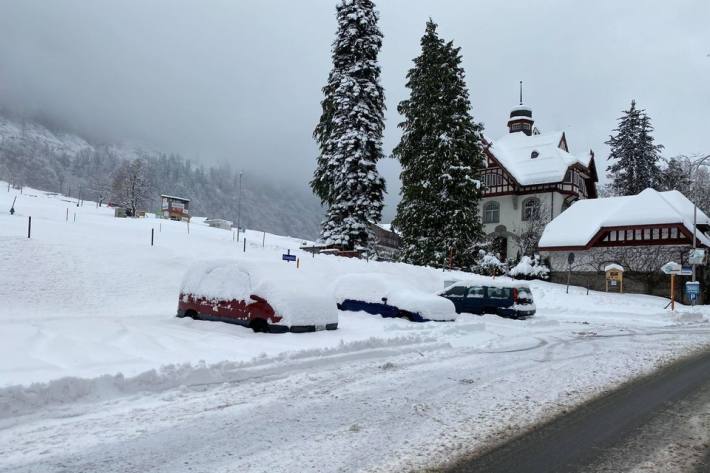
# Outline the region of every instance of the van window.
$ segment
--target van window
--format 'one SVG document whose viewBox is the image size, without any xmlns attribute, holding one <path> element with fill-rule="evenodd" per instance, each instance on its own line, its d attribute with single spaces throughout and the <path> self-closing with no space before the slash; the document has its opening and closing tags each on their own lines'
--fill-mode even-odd
<svg viewBox="0 0 710 473">
<path fill-rule="evenodd" d="M 518 295 L 519 299 L 529 300 L 533 300 L 532 294 L 529 289 L 530 288 L 518 288 Z"/>
<path fill-rule="evenodd" d="M 444 294 L 445 296 L 456 297 L 464 297 L 466 294 L 466 287 L 462 286 L 454 286 L 446 291 Z"/>
<path fill-rule="evenodd" d="M 510 288 L 492 287 L 488 287 L 488 297 L 492 299 L 510 299 Z"/>
<path fill-rule="evenodd" d="M 468 292 L 466 297 L 471 298 L 483 298 L 484 296 L 484 291 L 483 287 L 468 287 Z"/>
</svg>

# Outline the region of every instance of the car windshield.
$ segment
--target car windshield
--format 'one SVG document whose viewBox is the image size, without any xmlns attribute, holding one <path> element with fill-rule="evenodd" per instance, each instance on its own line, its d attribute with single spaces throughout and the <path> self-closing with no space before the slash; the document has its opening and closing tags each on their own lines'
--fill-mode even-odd
<svg viewBox="0 0 710 473">
<path fill-rule="evenodd" d="M 464 297 L 466 294 L 466 290 L 467 290 L 465 286 L 455 286 L 450 288 L 443 293 L 444 296 L 453 297 Z"/>
</svg>

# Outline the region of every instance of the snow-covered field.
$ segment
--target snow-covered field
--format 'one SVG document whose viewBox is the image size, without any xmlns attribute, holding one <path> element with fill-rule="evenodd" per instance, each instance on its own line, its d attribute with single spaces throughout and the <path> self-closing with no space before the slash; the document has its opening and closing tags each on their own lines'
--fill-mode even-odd
<svg viewBox="0 0 710 473">
<path fill-rule="evenodd" d="M 462 315 L 456 322 L 418 324 L 341 311 L 338 331 L 303 334 L 256 334 L 239 326 L 174 318 L 180 282 L 188 266 L 201 259 L 232 258 L 278 262 L 287 248 L 301 258 L 302 273 L 317 271 L 333 281 L 345 273 L 380 273 L 423 291 L 434 292 L 464 275 L 411 266 L 308 255 L 298 250 L 302 240 L 265 234 L 248 230 L 246 254 L 231 232 L 207 227 L 195 218 L 190 226 L 156 219 L 115 219 L 111 210 L 28 189 L 17 199 L 15 216 L 7 214 L 16 192 L 0 187 L 0 471 L 399 471 L 433 465 L 492 443 L 666 362 L 710 344 L 710 309 L 681 307 L 675 316 L 665 309 L 666 301 L 655 297 L 597 293 L 545 283 L 531 283 L 539 314 L 526 322 Z M 27 217 L 32 216 L 32 239 L 27 239 Z M 155 229 L 155 247 L 150 246 L 150 230 Z"/>
</svg>

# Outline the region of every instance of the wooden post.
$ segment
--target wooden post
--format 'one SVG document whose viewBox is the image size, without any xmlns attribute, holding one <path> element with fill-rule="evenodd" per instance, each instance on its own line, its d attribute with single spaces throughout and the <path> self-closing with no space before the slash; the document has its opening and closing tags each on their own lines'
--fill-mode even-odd
<svg viewBox="0 0 710 473">
<path fill-rule="evenodd" d="M 66 210 L 66 221 L 68 224 L 68 219 L 69 209 L 68 207 Z"/>
<path fill-rule="evenodd" d="M 265 231 L 263 232 L 262 243 L 262 248 L 266 247 L 265 246 Z"/>
<path fill-rule="evenodd" d="M 151 246 L 154 246 L 154 228 L 152 228 L 151 231 Z"/>
<path fill-rule="evenodd" d="M 233 229 L 233 242 L 234 242 L 236 238 L 235 236 L 235 232 Z"/>
<path fill-rule="evenodd" d="M 32 238 L 31 237 L 31 216 L 29 216 L 28 219 L 28 239 Z"/>
<path fill-rule="evenodd" d="M 75 224 L 76 222 L 76 213 L 74 213 L 73 220 Z"/>
<path fill-rule="evenodd" d="M 300 267 L 300 258 L 297 258 L 296 262 L 296 266 L 298 270 Z"/>
<path fill-rule="evenodd" d="M 671 292 L 670 290 L 671 296 L 671 306 L 673 312 L 675 309 L 675 274 L 671 274 Z"/>
<path fill-rule="evenodd" d="M 190 223 L 188 219 L 187 222 L 187 233 L 190 234 Z"/>
<path fill-rule="evenodd" d="M 243 252 L 246 252 L 246 238 L 243 238 Z"/>
</svg>

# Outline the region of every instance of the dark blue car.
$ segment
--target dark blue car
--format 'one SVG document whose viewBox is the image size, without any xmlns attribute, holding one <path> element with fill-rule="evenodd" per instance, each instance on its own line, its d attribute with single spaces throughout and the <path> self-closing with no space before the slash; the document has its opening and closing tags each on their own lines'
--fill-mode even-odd
<svg viewBox="0 0 710 473">
<path fill-rule="evenodd" d="M 413 322 L 426 322 L 431 320 L 422 317 L 420 313 L 406 311 L 392 305 L 387 305 L 387 299 L 383 298 L 383 303 L 373 303 L 362 301 L 347 299 L 338 304 L 338 309 L 344 311 L 350 311 L 357 312 L 362 311 L 374 315 L 379 315 L 385 318 L 403 318 Z"/>
<path fill-rule="evenodd" d="M 444 290 L 440 295 L 448 299 L 454 303 L 457 313 L 488 314 L 495 314 L 503 317 L 519 319 L 523 319 L 534 315 L 536 311 L 531 290 L 527 285 L 521 284 L 515 286 L 473 283 L 457 283 Z"/>
</svg>

